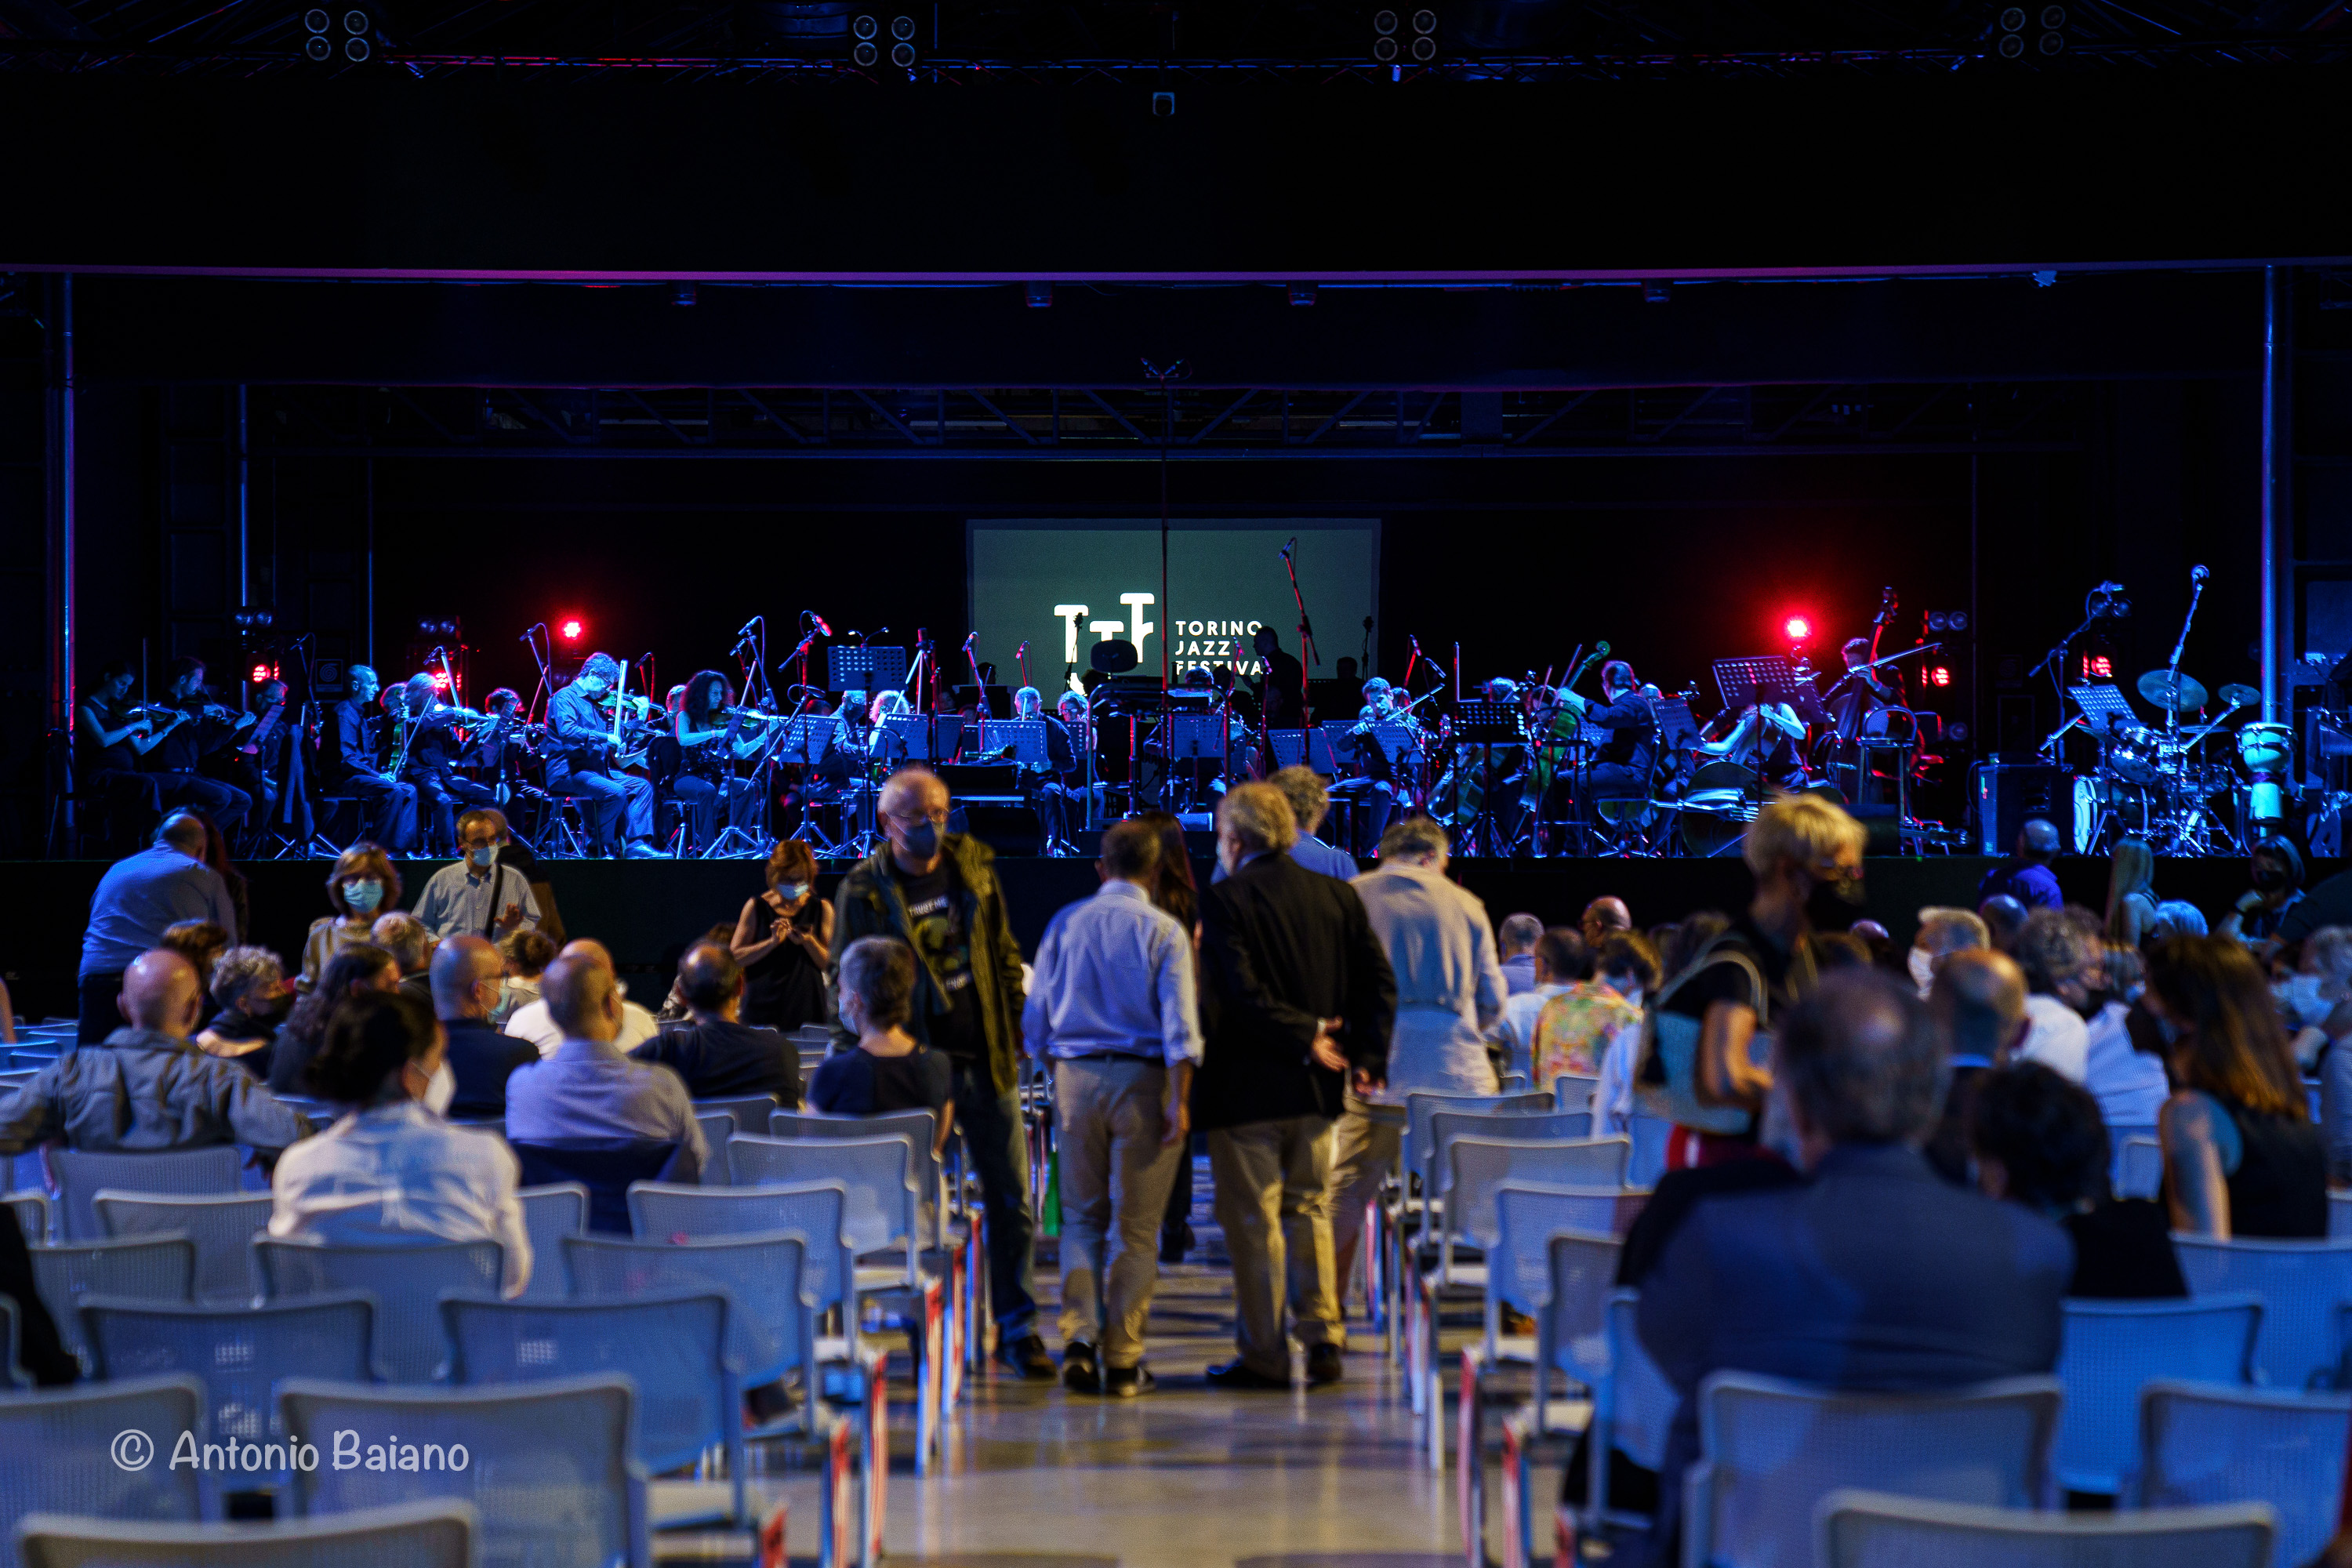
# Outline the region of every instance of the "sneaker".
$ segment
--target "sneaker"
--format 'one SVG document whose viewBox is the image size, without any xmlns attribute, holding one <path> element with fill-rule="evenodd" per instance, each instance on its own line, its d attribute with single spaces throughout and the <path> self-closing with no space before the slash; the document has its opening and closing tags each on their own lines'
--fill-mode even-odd
<svg viewBox="0 0 2352 1568">
<path fill-rule="evenodd" d="M 1219 1388 L 1276 1391 L 1288 1391 L 1292 1385 L 1288 1377 L 1277 1378 L 1269 1376 L 1250 1366 L 1245 1361 L 1237 1358 L 1230 1362 L 1210 1366 L 1204 1373 L 1205 1380 L 1211 1386 Z"/>
<path fill-rule="evenodd" d="M 1319 1386 L 1339 1382 L 1344 1374 L 1343 1353 L 1338 1345 L 1325 1343 L 1307 1347 L 1306 1358 L 1306 1376 L 1308 1386 Z"/>
<path fill-rule="evenodd" d="M 1134 1367 L 1108 1369 L 1103 1375 L 1102 1391 L 1108 1396 L 1118 1398 L 1133 1397 L 1152 1392 L 1157 1388 L 1156 1380 L 1148 1368 L 1139 1364 Z"/>
<path fill-rule="evenodd" d="M 1095 1394 L 1102 1391 L 1102 1379 L 1099 1373 L 1094 1347 L 1085 1341 L 1070 1342 L 1065 1350 L 1060 1376 L 1064 1386 L 1072 1393 Z"/>
<path fill-rule="evenodd" d="M 1055 1367 L 1042 1338 L 1034 1333 L 1029 1333 L 1000 1345 L 996 1352 L 996 1360 L 1009 1370 L 1024 1378 L 1050 1378 L 1055 1375 Z"/>
<path fill-rule="evenodd" d="M 624 858 L 630 859 L 666 859 L 674 858 L 667 853 L 656 847 L 648 841 L 639 840 L 629 843 L 624 852 Z"/>
</svg>

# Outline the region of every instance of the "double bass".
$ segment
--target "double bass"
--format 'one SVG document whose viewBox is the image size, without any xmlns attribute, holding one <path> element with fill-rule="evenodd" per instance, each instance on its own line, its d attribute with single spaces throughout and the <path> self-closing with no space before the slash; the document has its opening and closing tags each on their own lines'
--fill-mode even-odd
<svg viewBox="0 0 2352 1568">
<path fill-rule="evenodd" d="M 1557 773 L 1559 759 L 1569 752 L 1580 734 L 1581 712 L 1574 706 L 1553 698 L 1549 711 L 1538 720 L 1531 738 L 1535 754 L 1530 770 L 1528 805 L 1538 805 L 1549 794 Z M 1569 691 L 1592 665 L 1611 655 L 1611 645 L 1605 639 L 1596 642 L 1591 653 L 1576 661 L 1558 690 Z"/>
</svg>

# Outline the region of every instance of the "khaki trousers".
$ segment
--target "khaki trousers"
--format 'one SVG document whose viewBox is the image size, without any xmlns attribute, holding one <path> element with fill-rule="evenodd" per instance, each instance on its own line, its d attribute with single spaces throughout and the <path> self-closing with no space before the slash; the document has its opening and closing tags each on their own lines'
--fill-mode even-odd
<svg viewBox="0 0 2352 1568">
<path fill-rule="evenodd" d="M 1334 1123 L 1324 1117 L 1311 1115 L 1251 1123 L 1208 1132 L 1207 1142 L 1215 1190 L 1213 1209 L 1225 1237 L 1235 1280 L 1238 1349 L 1244 1363 L 1265 1376 L 1288 1380 L 1291 1359 L 1284 1325 L 1286 1305 L 1298 1338 L 1307 1346 L 1344 1342 L 1338 1310 L 1328 1192 Z"/>
<path fill-rule="evenodd" d="M 1368 1205 L 1396 1168 L 1407 1116 L 1402 1108 L 1368 1105 L 1349 1095 L 1335 1131 L 1335 1154 L 1329 1178 L 1330 1206 L 1338 1295 L 1344 1303 L 1356 1275 Z"/>
<path fill-rule="evenodd" d="M 1136 1057 L 1059 1060 L 1054 1066 L 1062 1208 L 1060 1330 L 1065 1345 L 1078 1340 L 1094 1343 L 1105 1369 L 1133 1368 L 1143 1359 L 1146 1325 L 1158 1275 L 1157 1236 L 1180 1160 L 1190 1159 L 1189 1142 L 1163 1145 L 1168 1070 L 1163 1063 Z"/>
</svg>

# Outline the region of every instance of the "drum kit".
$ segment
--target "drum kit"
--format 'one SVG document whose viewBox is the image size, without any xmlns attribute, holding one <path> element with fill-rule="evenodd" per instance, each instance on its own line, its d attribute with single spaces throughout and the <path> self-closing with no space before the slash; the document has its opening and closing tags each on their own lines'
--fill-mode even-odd
<svg viewBox="0 0 2352 1568">
<path fill-rule="evenodd" d="M 2076 849 L 2086 854 L 2105 853 L 2122 836 L 2144 839 L 2159 855 L 2187 856 L 2243 853 L 2247 846 L 2284 822 L 2293 750 L 2291 727 L 2270 721 L 2245 722 L 2230 731 L 2231 719 L 2262 701 L 2255 688 L 2232 683 L 2210 695 L 2202 683 L 2176 670 L 2154 669 L 2134 683 L 2138 697 L 2164 714 L 2160 727 L 2141 723 L 2118 688 L 2102 683 L 2070 688 L 2081 714 L 2057 733 L 2081 723 L 2100 746 L 2096 770 L 2076 775 L 2074 787 Z M 2216 695 L 2221 705 L 2219 713 L 2191 726 L 2189 716 L 2202 715 Z M 2238 764 L 2227 760 L 2233 744 Z"/>
</svg>

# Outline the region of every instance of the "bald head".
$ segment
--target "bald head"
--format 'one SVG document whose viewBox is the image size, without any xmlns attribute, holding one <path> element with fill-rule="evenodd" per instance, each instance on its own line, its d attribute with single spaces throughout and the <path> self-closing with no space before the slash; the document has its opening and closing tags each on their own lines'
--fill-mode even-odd
<svg viewBox="0 0 2352 1568">
<path fill-rule="evenodd" d="M 2017 852 L 2020 858 L 2034 863 L 2045 863 L 2055 857 L 2060 847 L 2060 836 L 2054 825 L 2045 818 L 2030 818 L 2021 825 L 2017 844 Z"/>
<path fill-rule="evenodd" d="M 203 988 L 194 967 L 179 953 L 159 949 L 142 953 L 127 967 L 118 1005 L 121 1016 L 133 1026 L 184 1038 L 193 1032 L 199 1015 Z"/>
<path fill-rule="evenodd" d="M 1997 1061 L 2021 1036 L 2027 1025 L 2025 978 L 2019 965 L 2006 954 L 1982 947 L 1950 952 L 1937 971 L 1930 994 L 1930 1006 L 1954 1056 Z"/>
<path fill-rule="evenodd" d="M 497 947 L 482 937 L 468 933 L 445 939 L 435 952 L 430 969 L 430 981 L 436 1016 L 446 1021 L 487 1018 L 496 1007 L 504 964 Z"/>
<path fill-rule="evenodd" d="M 617 1037 L 620 1020 L 619 998 L 610 962 L 601 963 L 586 953 L 575 953 L 569 948 L 546 969 L 541 978 L 541 992 L 552 1021 L 570 1037 L 608 1042 Z"/>
<path fill-rule="evenodd" d="M 200 860 L 205 850 L 206 834 L 204 824 L 197 816 L 185 813 L 175 813 L 165 820 L 156 835 L 157 843 Z"/>
<path fill-rule="evenodd" d="M 677 976 L 678 989 L 698 1022 L 736 1021 L 744 984 L 741 967 L 726 944 L 713 942 L 699 943 L 689 949 L 680 963 Z"/>
<path fill-rule="evenodd" d="M 1986 900 L 1981 903 L 1978 911 L 1992 947 L 2002 952 L 2011 951 L 2027 918 L 2027 911 L 2021 902 L 2011 895 L 1999 894 Z"/>
<path fill-rule="evenodd" d="M 1601 940 L 1612 931 L 1632 930 L 1632 921 L 1629 908 L 1622 899 L 1614 896 L 1601 896 L 1591 900 L 1583 911 L 1580 922 L 1581 933 L 1588 945 L 1597 947 Z"/>
<path fill-rule="evenodd" d="M 599 942 L 589 939 L 576 939 L 566 943 L 558 958 L 576 958 L 603 968 L 609 973 L 614 972 L 614 964 L 609 951 Z"/>
</svg>

